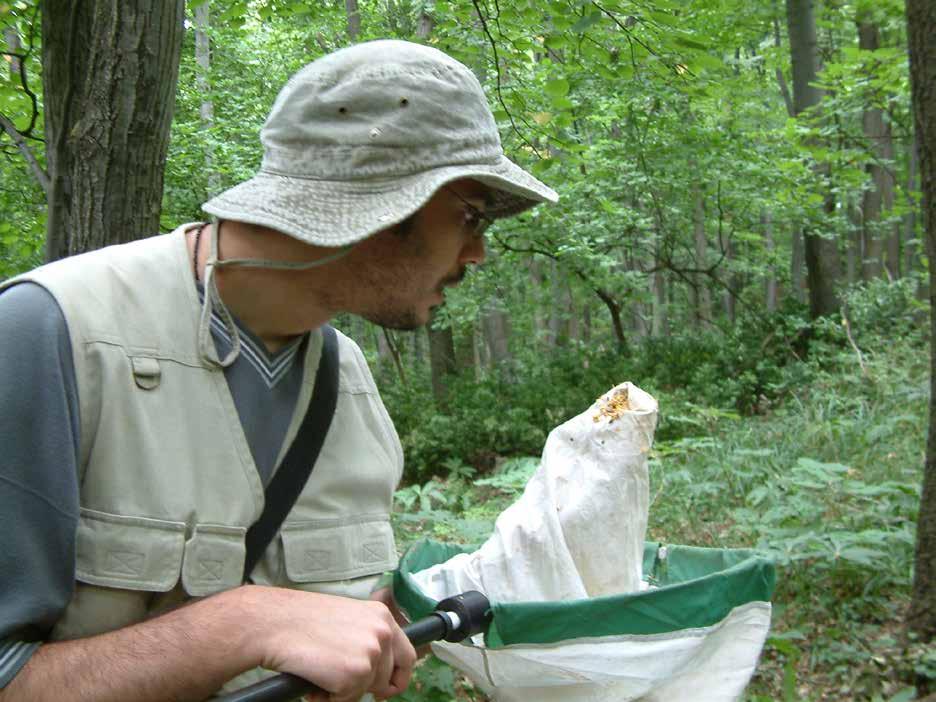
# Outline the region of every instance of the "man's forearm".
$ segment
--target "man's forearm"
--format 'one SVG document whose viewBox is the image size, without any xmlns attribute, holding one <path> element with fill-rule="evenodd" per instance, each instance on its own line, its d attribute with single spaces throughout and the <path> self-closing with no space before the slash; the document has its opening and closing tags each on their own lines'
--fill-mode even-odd
<svg viewBox="0 0 936 702">
<path fill-rule="evenodd" d="M 237 674 L 254 667 L 259 663 L 249 644 L 251 617 L 238 589 L 206 599 L 145 622 L 98 636 L 43 645 L 5 689 L 0 690 L 0 702 L 59 702 L 63 700 L 106 702 L 161 702 L 206 699 Z"/>
</svg>

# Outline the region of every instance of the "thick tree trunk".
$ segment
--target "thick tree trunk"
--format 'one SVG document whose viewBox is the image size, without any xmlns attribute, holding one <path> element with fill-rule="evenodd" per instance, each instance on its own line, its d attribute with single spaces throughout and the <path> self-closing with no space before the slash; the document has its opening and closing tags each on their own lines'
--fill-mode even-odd
<svg viewBox="0 0 936 702">
<path fill-rule="evenodd" d="M 812 0 L 786 0 L 787 15 L 792 65 L 794 111 L 798 117 L 803 111 L 820 103 L 823 93 L 815 84 L 820 65 Z M 835 285 L 839 276 L 839 262 L 836 242 L 808 229 L 804 231 L 804 251 L 809 292 L 810 312 L 813 319 L 837 312 L 839 303 L 835 293 Z M 817 175 L 824 179 L 829 174 L 826 167 L 816 166 Z M 827 208 L 830 200 L 826 196 Z"/>
<path fill-rule="evenodd" d="M 893 145 L 890 126 L 885 122 L 883 112 L 880 108 L 870 108 L 863 111 L 863 130 L 875 160 L 866 166 L 872 186 L 865 191 L 863 198 L 863 247 L 864 255 L 862 263 L 863 279 L 868 280 L 883 275 L 886 266 L 890 278 L 897 278 L 900 272 L 899 257 L 900 251 L 899 230 L 893 225 L 884 226 L 881 215 L 889 214 L 894 205 L 894 181 L 888 167 L 893 162 Z M 872 52 L 880 48 L 880 37 L 877 25 L 858 17 L 859 48 Z M 873 72 L 866 78 L 873 80 Z"/>
<path fill-rule="evenodd" d="M 915 128 L 919 147 L 923 221 L 926 245 L 930 263 L 930 321 L 931 387 L 929 432 L 918 523 L 912 601 L 907 620 L 909 627 L 921 637 L 924 644 L 936 638 L 936 264 L 936 148 L 936 4 L 929 0 L 907 0 L 908 38 L 912 100 Z M 920 696 L 933 690 L 917 690 Z"/>
<path fill-rule="evenodd" d="M 172 117 L 183 33 L 184 0 L 124 0 L 117 2 L 102 0 L 41 0 L 46 152 L 50 181 L 47 227 L 47 260 L 52 260 L 114 243 L 128 241 L 158 232 L 169 129 Z"/>
</svg>

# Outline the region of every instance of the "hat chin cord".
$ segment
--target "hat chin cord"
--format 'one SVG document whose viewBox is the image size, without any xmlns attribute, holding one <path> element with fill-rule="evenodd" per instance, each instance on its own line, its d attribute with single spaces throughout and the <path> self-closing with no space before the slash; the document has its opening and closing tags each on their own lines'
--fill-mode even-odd
<svg viewBox="0 0 936 702">
<path fill-rule="evenodd" d="M 239 267 L 290 270 L 307 270 L 323 266 L 338 260 L 348 255 L 355 245 L 350 245 L 340 248 L 334 253 L 310 262 L 297 262 L 247 258 L 218 260 L 219 233 L 221 220 L 213 219 L 209 241 L 209 254 L 205 263 L 204 298 L 201 311 L 198 334 L 198 344 L 201 357 L 208 364 L 226 368 L 234 362 L 240 353 L 241 339 L 233 317 L 221 298 L 218 289 L 215 273 L 217 269 L 225 267 Z M 231 348 L 223 359 L 219 359 L 210 331 L 212 315 L 215 308 L 231 340 Z"/>
</svg>

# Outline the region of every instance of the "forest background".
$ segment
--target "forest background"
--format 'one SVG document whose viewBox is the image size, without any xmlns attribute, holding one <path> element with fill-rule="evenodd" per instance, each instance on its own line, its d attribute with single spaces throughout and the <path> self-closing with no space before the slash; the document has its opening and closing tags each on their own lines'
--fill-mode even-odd
<svg viewBox="0 0 936 702">
<path fill-rule="evenodd" d="M 187 3 L 63 3 L 2 0 L 0 18 L 6 63 L 0 83 L 0 279 L 64 255 L 163 231 L 202 218 L 201 202 L 256 172 L 261 155 L 257 134 L 276 93 L 290 74 L 315 57 L 356 41 L 391 37 L 431 43 L 472 67 L 488 92 L 509 156 L 558 189 L 561 203 L 495 225 L 489 236 L 488 261 L 449 296 L 430 326 L 415 333 L 387 332 L 352 317 L 336 323 L 365 349 L 402 440 L 407 464 L 395 525 L 402 544 L 424 534 L 467 542 L 483 539 L 497 514 L 518 495 L 551 428 L 585 409 L 603 390 L 628 379 L 660 399 L 661 418 L 651 462 L 652 502 L 649 538 L 671 543 L 763 549 L 779 563 L 774 625 L 748 700 L 919 699 L 936 681 L 932 629 L 907 630 L 930 390 L 927 268 L 920 203 L 919 149 L 910 100 L 907 18 L 901 1 L 583 0 L 307 0 L 191 0 Z M 165 120 L 169 145 L 125 169 L 113 159 L 115 132 L 102 129 L 94 91 L 110 74 L 76 68 L 73 43 L 48 40 L 83 27 L 110 26 L 111 54 L 131 56 L 151 40 L 182 49 L 153 75 L 141 68 L 129 109 L 151 126 Z M 437 662 L 423 664 L 409 700 L 482 699 L 480 694 Z M 139 171 L 156 172 L 155 202 L 123 202 L 124 220 L 104 217 L 112 183 L 137 185 Z M 62 95 L 87 101 L 79 117 L 60 111 Z M 87 176 L 64 187 L 63 163 Z M 46 112 L 63 119 L 53 135 Z"/>
</svg>

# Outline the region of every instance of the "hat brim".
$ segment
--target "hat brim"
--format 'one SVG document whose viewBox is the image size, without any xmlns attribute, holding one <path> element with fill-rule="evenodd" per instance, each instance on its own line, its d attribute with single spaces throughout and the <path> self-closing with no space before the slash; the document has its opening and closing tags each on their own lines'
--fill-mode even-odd
<svg viewBox="0 0 936 702">
<path fill-rule="evenodd" d="M 470 178 L 490 187 L 492 198 L 485 213 L 495 218 L 515 215 L 542 202 L 557 202 L 558 194 L 505 157 L 495 164 L 462 164 L 433 169 L 403 177 L 337 181 L 300 178 L 262 171 L 251 179 L 229 189 L 202 205 L 204 211 L 221 219 L 235 220 L 270 227 L 310 244 L 326 247 L 337 247 L 355 243 L 404 220 L 422 207 L 441 186 L 456 180 Z"/>
</svg>

